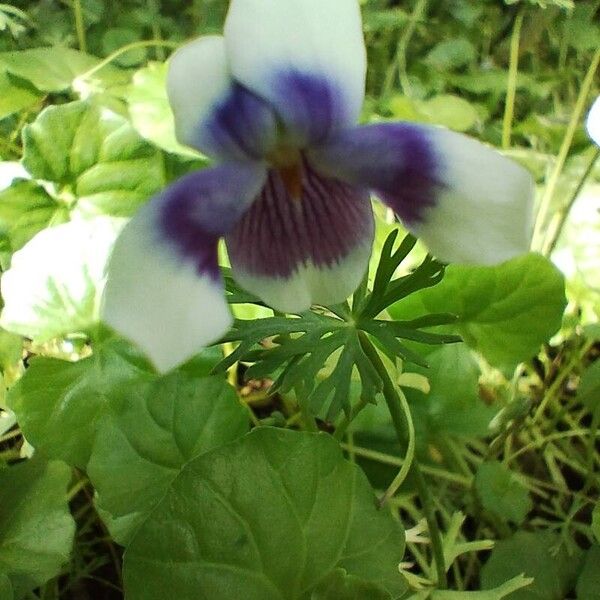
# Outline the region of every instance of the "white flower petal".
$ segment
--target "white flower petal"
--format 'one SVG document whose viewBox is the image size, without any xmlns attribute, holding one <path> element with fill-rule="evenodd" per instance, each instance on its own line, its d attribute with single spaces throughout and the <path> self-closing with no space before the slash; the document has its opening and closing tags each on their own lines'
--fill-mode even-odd
<svg viewBox="0 0 600 600">
<path fill-rule="evenodd" d="M 293 129 L 293 134 L 301 137 L 316 119 L 321 122 L 319 136 L 327 134 L 329 130 L 353 124 L 359 116 L 363 101 L 366 66 L 366 54 L 362 32 L 360 8 L 357 0 L 232 0 L 225 26 L 226 46 L 231 69 L 235 79 L 273 104 L 285 124 Z"/>
<path fill-rule="evenodd" d="M 586 126 L 589 135 L 596 144 L 600 145 L 600 95 L 594 103 L 591 108 L 588 114 Z"/>
<path fill-rule="evenodd" d="M 177 139 L 182 143 L 219 158 L 235 160 L 260 159 L 270 152 L 277 140 L 277 122 L 271 107 L 264 101 L 232 80 L 229 71 L 225 49 L 224 38 L 220 36 L 206 36 L 197 39 L 180 48 L 170 59 L 167 81 L 167 92 L 175 120 Z"/>
<path fill-rule="evenodd" d="M 194 147 L 197 143 L 197 131 L 201 123 L 212 116 L 215 105 L 223 99 L 231 87 L 232 82 L 228 67 L 224 40 L 223 36 L 205 36 L 194 40 L 181 47 L 170 57 L 167 79 L 167 93 L 175 118 L 176 136 L 181 143 Z"/>
<path fill-rule="evenodd" d="M 232 228 L 259 192 L 265 179 L 265 170 L 257 164 L 245 163 L 225 165 L 192 173 L 176 182 L 142 208 L 127 225 L 116 242 L 110 259 L 102 312 L 105 321 L 141 347 L 160 371 L 168 371 L 193 356 L 205 346 L 218 340 L 230 325 L 231 321 L 217 262 L 217 246 L 219 238 Z"/>
<path fill-rule="evenodd" d="M 402 219 L 405 225 L 425 242 L 433 254 L 444 261 L 480 264 L 493 264 L 507 260 L 529 249 L 533 210 L 534 182 L 527 170 L 476 140 L 443 128 L 403 123 L 387 123 L 346 130 L 322 146 L 311 150 L 309 156 L 316 167 L 324 173 L 350 183 L 370 188 Z"/>
</svg>

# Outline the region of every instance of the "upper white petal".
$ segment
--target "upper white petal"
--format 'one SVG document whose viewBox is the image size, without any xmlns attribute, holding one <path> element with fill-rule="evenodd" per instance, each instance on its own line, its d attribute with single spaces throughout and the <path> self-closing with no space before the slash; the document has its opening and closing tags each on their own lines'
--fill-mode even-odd
<svg viewBox="0 0 600 600">
<path fill-rule="evenodd" d="M 285 100 L 278 96 L 279 92 L 274 77 L 281 73 L 292 72 L 313 75 L 327 79 L 342 95 L 345 113 L 343 117 L 349 125 L 358 118 L 364 97 L 366 66 L 366 52 L 363 38 L 360 8 L 357 0 L 232 0 L 225 26 L 225 36 L 230 68 L 236 79 L 279 108 Z"/>
<path fill-rule="evenodd" d="M 587 118 L 587 130 L 589 135 L 596 144 L 600 145 L 600 95 L 594 103 L 591 108 Z"/>
<path fill-rule="evenodd" d="M 175 118 L 176 137 L 181 143 L 194 147 L 198 145 L 198 131 L 204 121 L 211 117 L 215 107 L 225 96 L 233 83 L 228 69 L 224 38 L 220 36 L 203 36 L 179 48 L 170 58 L 167 80 L 167 92 Z"/>
</svg>

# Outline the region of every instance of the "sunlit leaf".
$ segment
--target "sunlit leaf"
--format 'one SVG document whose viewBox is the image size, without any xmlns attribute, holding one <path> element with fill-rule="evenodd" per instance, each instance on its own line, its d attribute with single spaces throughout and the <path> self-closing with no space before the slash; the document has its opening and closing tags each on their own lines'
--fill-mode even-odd
<svg viewBox="0 0 600 600">
<path fill-rule="evenodd" d="M 86 102 L 74 102 L 69 104 L 50 107 L 44 110 L 32 124 L 25 127 L 23 134 L 24 147 L 23 164 L 34 178 L 55 182 L 59 187 L 63 196 L 69 199 L 75 210 L 87 216 L 101 214 L 117 216 L 131 216 L 142 203 L 164 186 L 165 180 L 163 160 L 160 152 L 142 139 L 125 118 L 111 111 Z"/>
<path fill-rule="evenodd" d="M 20 250 L 13 255 L 11 267 L 2 277 L 2 290 L 5 305 L 0 318 L 0 323 L 6 330 L 42 341 L 56 337 L 85 331 L 99 321 L 99 310 L 105 279 L 105 267 L 113 244 L 123 224 L 123 220 L 99 217 L 90 221 L 75 221 L 42 230 Z"/>
<path fill-rule="evenodd" d="M 493 267 L 477 267 L 452 265 L 447 268 L 444 280 L 435 287 L 413 294 L 390 309 L 391 314 L 398 319 L 405 319 L 428 313 L 450 312 L 458 317 L 456 323 L 442 327 L 444 331 L 452 331 L 461 335 L 467 344 L 480 352 L 493 365 L 510 370 L 518 363 L 528 359 L 537 353 L 541 344 L 549 339 L 559 328 L 566 303 L 563 276 L 547 259 L 535 254 L 530 254 Z"/>
</svg>

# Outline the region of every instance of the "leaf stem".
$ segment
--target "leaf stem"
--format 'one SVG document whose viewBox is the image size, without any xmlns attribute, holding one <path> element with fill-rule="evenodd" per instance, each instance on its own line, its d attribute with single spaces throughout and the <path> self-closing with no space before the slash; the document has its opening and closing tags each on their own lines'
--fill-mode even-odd
<svg viewBox="0 0 600 600">
<path fill-rule="evenodd" d="M 90 77 L 123 54 L 132 50 L 144 47 L 161 46 L 175 49 L 175 48 L 179 47 L 179 43 L 167 40 L 141 40 L 126 45 L 116 50 L 109 55 L 93 67 L 84 73 L 75 78 L 78 80 L 84 80 Z"/>
<path fill-rule="evenodd" d="M 510 43 L 510 57 L 506 99 L 502 135 L 502 148 L 506 150 L 510 148 L 512 127 L 513 122 L 517 84 L 519 58 L 520 38 L 525 12 L 523 8 L 516 17 Z"/>
<path fill-rule="evenodd" d="M 402 400 L 377 350 L 362 330 L 358 335 L 363 350 L 377 371 L 383 383 L 383 393 L 391 416 L 398 440 L 402 444 L 409 442 L 410 438 L 409 430 L 410 426 L 406 421 Z M 417 460 L 413 460 L 411 466 L 411 474 L 415 483 L 420 501 L 428 524 L 437 576 L 437 584 L 439 589 L 447 589 L 447 582 L 442 537 L 435 514 L 435 510 L 431 493 L 423 476 Z"/>
<path fill-rule="evenodd" d="M 394 61 L 387 71 L 382 93 L 382 97 L 385 99 L 391 94 L 394 84 L 396 71 L 398 72 L 399 78 L 404 95 L 410 95 L 410 82 L 408 77 L 406 56 L 408 46 L 416 29 L 418 23 L 426 12 L 428 0 L 418 0 L 412 13 L 408 24 L 401 36 L 398 45 Z"/>
<path fill-rule="evenodd" d="M 558 211 L 554 216 L 553 220 L 550 225 L 546 235 L 546 239 L 543 245 L 542 252 L 545 256 L 550 256 L 554 250 L 561 236 L 564 227 L 570 213 L 586 182 L 593 170 L 595 164 L 600 157 L 600 148 L 596 148 L 584 172 L 565 207 Z"/>
<path fill-rule="evenodd" d="M 579 123 L 582 117 L 587 99 L 593 84 L 596 71 L 600 62 L 600 48 L 595 53 L 589 68 L 584 79 L 574 108 L 552 173 L 547 184 L 537 213 L 532 245 L 533 249 L 538 249 L 542 246 L 543 232 L 544 228 L 557 185 L 563 170 Z"/>
<path fill-rule="evenodd" d="M 87 52 L 87 47 L 85 29 L 81 0 L 72 0 L 72 2 L 74 17 L 79 50 L 83 52 Z"/>
</svg>

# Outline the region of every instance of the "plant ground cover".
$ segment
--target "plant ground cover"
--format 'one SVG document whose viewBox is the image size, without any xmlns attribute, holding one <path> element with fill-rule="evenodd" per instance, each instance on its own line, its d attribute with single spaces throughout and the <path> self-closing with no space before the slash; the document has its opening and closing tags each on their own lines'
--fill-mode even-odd
<svg viewBox="0 0 600 600">
<path fill-rule="evenodd" d="M 494 267 L 444 265 L 434 260 L 381 205 L 376 210 L 376 236 L 369 275 L 350 302 L 292 316 L 276 313 L 235 285 L 221 251 L 228 296 L 236 321 L 224 339 L 167 375 L 158 375 L 135 347 L 101 324 L 99 314 L 107 257 L 123 224 L 154 194 L 182 175 L 207 167 L 209 159 L 177 143 L 165 88 L 167 58 L 188 38 L 222 31 L 226 0 L 67 0 L 20 1 L 0 5 L 0 258 L 3 308 L 0 325 L 0 600 L 274 599 L 591 600 L 600 598 L 600 322 L 600 152 L 583 129 L 586 112 L 599 91 L 600 7 L 599 0 L 361 1 L 369 64 L 363 123 L 399 120 L 440 125 L 478 138 L 525 165 L 536 179 L 537 199 L 532 252 Z"/>
</svg>

